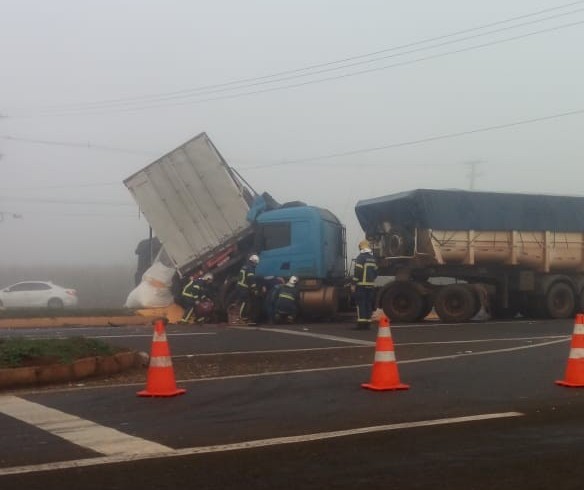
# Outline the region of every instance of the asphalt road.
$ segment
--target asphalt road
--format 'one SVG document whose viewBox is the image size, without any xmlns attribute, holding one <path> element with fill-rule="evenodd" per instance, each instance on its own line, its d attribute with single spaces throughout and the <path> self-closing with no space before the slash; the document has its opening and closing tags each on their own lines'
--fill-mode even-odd
<svg viewBox="0 0 584 490">
<path fill-rule="evenodd" d="M 106 386 L 8 393 L 0 397 L 0 489 L 233 488 L 319 488 L 568 489 L 584 489 L 584 390 L 559 387 L 553 381 L 563 378 L 573 326 L 569 321 L 537 322 L 515 321 L 447 325 L 435 323 L 391 327 L 401 380 L 412 387 L 404 392 L 373 392 L 359 386 L 370 379 L 371 365 L 342 362 L 323 369 L 309 365 L 286 373 L 271 373 L 269 366 L 260 374 L 180 381 L 187 394 L 173 398 L 136 398 L 137 386 Z M 217 326 L 191 327 L 168 326 L 169 343 L 174 356 L 198 356 L 214 353 L 256 352 L 258 356 L 284 351 L 290 356 L 311 352 L 333 357 L 338 347 L 369 350 L 372 361 L 376 331 L 354 333 L 347 324 L 320 324 L 278 328 L 241 329 Z M 93 336 L 148 352 L 152 329 L 113 327 L 94 329 L 61 329 L 57 334 Z M 0 335 L 56 335 L 46 329 L 2 330 Z"/>
</svg>

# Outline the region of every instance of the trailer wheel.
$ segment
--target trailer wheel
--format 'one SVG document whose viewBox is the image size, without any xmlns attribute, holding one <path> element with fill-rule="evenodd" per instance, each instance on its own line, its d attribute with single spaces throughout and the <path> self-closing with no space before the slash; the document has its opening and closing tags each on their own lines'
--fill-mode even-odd
<svg viewBox="0 0 584 490">
<path fill-rule="evenodd" d="M 424 301 L 421 294 L 410 283 L 404 282 L 398 282 L 390 286 L 383 295 L 381 303 L 384 312 L 392 322 L 412 322 L 418 320 L 424 309 Z"/>
<path fill-rule="evenodd" d="M 556 319 L 563 319 L 573 316 L 575 308 L 575 297 L 574 292 L 568 284 L 561 282 L 557 282 L 550 287 L 545 298 L 545 307 L 549 316 Z"/>
<path fill-rule="evenodd" d="M 477 313 L 478 301 L 475 294 L 468 288 L 462 285 L 454 284 L 441 288 L 436 295 L 435 304 L 436 312 L 442 321 L 457 323 L 461 322 L 465 322 L 469 320 Z"/>
</svg>

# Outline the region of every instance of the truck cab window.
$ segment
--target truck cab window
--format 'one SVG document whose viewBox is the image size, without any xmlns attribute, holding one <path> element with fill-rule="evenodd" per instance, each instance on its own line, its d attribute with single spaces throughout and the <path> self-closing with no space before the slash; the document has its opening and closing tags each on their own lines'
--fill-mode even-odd
<svg viewBox="0 0 584 490">
<path fill-rule="evenodd" d="M 261 225 L 260 236 L 259 251 L 269 250 L 279 248 L 286 247 L 291 245 L 291 228 L 290 223 L 269 223 Z"/>
</svg>

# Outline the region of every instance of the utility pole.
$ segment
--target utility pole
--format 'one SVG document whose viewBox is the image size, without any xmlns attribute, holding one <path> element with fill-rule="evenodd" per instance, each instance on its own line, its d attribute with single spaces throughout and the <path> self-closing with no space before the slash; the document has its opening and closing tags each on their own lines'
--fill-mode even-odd
<svg viewBox="0 0 584 490">
<path fill-rule="evenodd" d="M 23 219 L 23 215 L 19 213 L 0 210 L 0 223 L 2 223 L 8 217 L 14 219 Z"/>
<path fill-rule="evenodd" d="M 467 165 L 469 168 L 468 179 L 469 177 L 469 190 L 474 190 L 477 177 L 481 175 L 477 170 L 477 167 L 484 161 L 480 160 L 470 160 L 472 161 L 463 162 L 463 165 Z"/>
</svg>

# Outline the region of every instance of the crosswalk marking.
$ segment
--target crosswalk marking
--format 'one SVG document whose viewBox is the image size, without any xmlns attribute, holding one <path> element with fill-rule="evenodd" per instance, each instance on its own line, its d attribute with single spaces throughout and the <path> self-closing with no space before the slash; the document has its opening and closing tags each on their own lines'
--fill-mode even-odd
<svg viewBox="0 0 584 490">
<path fill-rule="evenodd" d="M 28 423 L 79 446 L 89 449 L 106 456 L 137 455 L 158 454 L 174 451 L 169 447 L 121 432 L 69 414 L 14 396 L 0 396 L 0 412 L 13 418 Z"/>
</svg>

